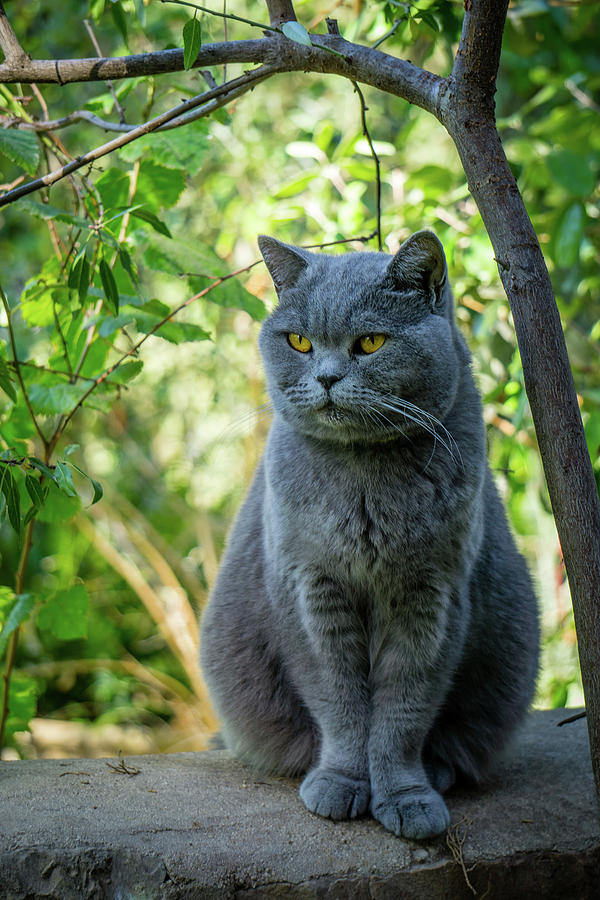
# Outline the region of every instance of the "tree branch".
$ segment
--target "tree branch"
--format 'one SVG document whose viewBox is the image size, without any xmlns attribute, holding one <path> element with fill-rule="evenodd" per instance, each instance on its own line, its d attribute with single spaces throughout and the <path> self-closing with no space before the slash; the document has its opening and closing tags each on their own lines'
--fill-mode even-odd
<svg viewBox="0 0 600 900">
<path fill-rule="evenodd" d="M 207 115 L 253 87 L 259 82 L 273 74 L 273 69 L 267 65 L 182 103 L 127 133 L 79 157 L 58 169 L 48 173 L 44 176 L 21 186 L 0 196 L 0 207 L 8 204 L 43 187 L 50 186 L 76 170 L 91 163 L 126 144 L 144 135 L 155 131 L 168 122 L 176 120 L 180 125 L 190 120 L 184 115 L 193 109 L 196 116 Z"/>
<path fill-rule="evenodd" d="M 509 0 L 472 0 L 466 3 L 460 42 L 455 59 L 451 79 L 463 95 L 469 94 L 469 102 L 484 105 L 493 115 L 496 80 L 500 59 L 503 32 Z"/>
<path fill-rule="evenodd" d="M 124 111 L 120 103 L 114 86 L 110 80 L 107 80 L 107 84 L 115 105 L 115 107 L 119 115 L 119 120 L 121 123 L 125 123 L 125 118 Z M 99 58 L 102 58 L 102 53 L 91 24 L 88 19 L 84 19 L 84 25 L 88 33 Z"/>
<path fill-rule="evenodd" d="M 588 451 L 560 318 L 541 248 L 508 163 L 495 125 L 493 98 L 495 77 L 491 62 L 499 60 L 501 33 L 508 0 L 470 0 L 462 32 L 460 58 L 439 96 L 438 115 L 456 144 L 468 182 L 493 246 L 501 277 L 512 311 L 523 370 L 524 380 L 568 577 L 574 611 L 596 789 L 600 803 L 600 502 Z"/>
<path fill-rule="evenodd" d="M 18 67 L 22 62 L 25 63 L 29 58 L 21 46 L 15 33 L 7 18 L 3 3 L 0 1 L 0 46 L 7 61 Z"/>
<path fill-rule="evenodd" d="M 273 27 L 278 27 L 288 21 L 295 21 L 296 17 L 291 0 L 265 0 L 269 15 L 270 23 Z"/>
<path fill-rule="evenodd" d="M 228 63 L 262 63 L 270 65 L 273 71 L 302 71 L 341 75 L 352 81 L 362 82 L 405 99 L 437 115 L 438 93 L 445 80 L 406 61 L 374 49 L 346 41 L 340 35 L 311 35 L 313 46 L 309 48 L 298 44 L 275 32 L 261 39 L 232 41 L 203 45 L 193 66 L 203 68 Z M 183 71 L 183 50 L 174 49 L 114 58 L 71 60 L 28 60 L 21 66 L 17 67 L 7 61 L 0 66 L 0 83 L 55 83 L 92 82 L 170 73 Z M 333 49 L 343 57 L 324 52 L 320 48 Z"/>
<path fill-rule="evenodd" d="M 358 95 L 360 103 L 362 132 L 368 143 L 375 167 L 376 193 L 376 217 L 377 227 L 376 232 L 378 243 L 378 250 L 382 252 L 381 213 L 381 176 L 380 161 L 375 149 L 368 127 L 366 117 L 367 108 L 364 96 L 358 84 L 353 81 L 354 90 Z"/>
<path fill-rule="evenodd" d="M 62 85 L 78 82 L 93 82 L 171 73 L 184 71 L 182 48 L 116 57 L 101 58 L 33 60 L 26 57 L 17 65 L 13 59 L 7 59 L 0 66 L 0 83 L 54 83 Z M 259 63 L 264 61 L 264 50 L 261 39 L 256 39 L 207 44 L 203 45 L 194 66 L 208 67 L 226 62 Z"/>
</svg>

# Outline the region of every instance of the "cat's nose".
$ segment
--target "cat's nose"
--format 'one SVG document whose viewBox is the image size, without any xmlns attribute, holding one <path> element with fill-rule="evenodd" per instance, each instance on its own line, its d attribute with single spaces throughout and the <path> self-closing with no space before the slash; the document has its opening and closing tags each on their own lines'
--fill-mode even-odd
<svg viewBox="0 0 600 900">
<path fill-rule="evenodd" d="M 334 383 L 340 380 L 341 376 L 340 374 L 330 373 L 321 373 L 316 376 L 316 378 L 328 391 Z"/>
</svg>

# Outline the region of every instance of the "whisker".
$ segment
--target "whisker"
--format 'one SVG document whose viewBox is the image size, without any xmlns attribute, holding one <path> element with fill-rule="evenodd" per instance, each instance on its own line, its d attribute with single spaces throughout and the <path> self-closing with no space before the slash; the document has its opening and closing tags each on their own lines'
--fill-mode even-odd
<svg viewBox="0 0 600 900">
<path fill-rule="evenodd" d="M 232 422 L 223 429 L 215 439 L 214 443 L 217 444 L 226 439 L 231 439 L 240 435 L 245 427 L 250 424 L 256 427 L 271 415 L 274 407 L 272 401 L 268 401 L 243 413 L 236 421 Z"/>
<path fill-rule="evenodd" d="M 360 393 L 361 399 L 369 403 L 371 413 L 376 410 L 380 425 L 386 423 L 402 434 L 406 436 L 400 427 L 382 412 L 382 408 L 398 414 L 420 426 L 433 437 L 434 442 L 432 452 L 423 471 L 428 467 L 434 454 L 438 443 L 443 447 L 453 460 L 458 459 L 460 465 L 464 468 L 460 449 L 455 439 L 446 427 L 436 416 L 413 403 L 395 395 L 391 391 L 381 395 L 372 390 L 363 388 Z M 438 432 L 437 427 L 442 431 L 447 440 Z"/>
<path fill-rule="evenodd" d="M 403 404 L 425 416 L 439 426 L 445 433 L 448 437 L 449 441 L 455 446 L 460 456 L 460 451 L 457 442 L 451 433 L 439 419 L 429 412 L 406 400 L 399 398 L 395 398 L 394 395 L 389 395 L 396 399 L 400 399 Z"/>
<path fill-rule="evenodd" d="M 392 427 L 396 431 L 400 433 L 403 437 L 407 437 L 407 436 L 397 423 L 394 422 L 386 416 L 384 414 L 381 410 L 376 409 L 374 410 L 370 410 L 370 416 L 376 424 L 386 423 Z"/>
<path fill-rule="evenodd" d="M 434 428 L 426 418 L 419 415 L 414 415 L 401 407 L 387 403 L 381 403 L 385 408 L 398 413 L 422 427 L 438 441 L 443 446 L 453 459 L 455 458 L 451 448 L 446 441 L 441 438 Z"/>
</svg>

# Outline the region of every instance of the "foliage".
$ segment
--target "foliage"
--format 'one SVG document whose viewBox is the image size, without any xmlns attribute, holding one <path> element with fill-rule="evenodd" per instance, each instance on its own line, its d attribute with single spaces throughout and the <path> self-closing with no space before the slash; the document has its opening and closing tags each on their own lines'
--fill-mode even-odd
<svg viewBox="0 0 600 900">
<path fill-rule="evenodd" d="M 99 723 L 132 721 L 154 730 L 168 719 L 182 740 L 201 742 L 212 722 L 197 669 L 195 619 L 215 570 L 227 525 L 255 463 L 266 426 L 260 411 L 264 396 L 254 340 L 271 295 L 265 269 L 256 267 L 256 233 L 264 230 L 292 243 L 323 244 L 376 233 L 378 226 L 374 152 L 381 167 L 382 235 L 390 252 L 414 229 L 433 227 L 446 246 L 457 302 L 457 314 L 474 350 L 488 425 L 490 458 L 539 584 L 548 638 L 539 701 L 549 704 L 580 701 L 574 638 L 558 548 L 537 453 L 510 316 L 489 244 L 452 144 L 433 119 L 393 96 L 368 91 L 367 136 L 362 129 L 360 100 L 349 83 L 290 74 L 206 119 L 138 139 L 51 187 L 7 207 L 0 235 L 0 257 L 12 261 L 1 273 L 4 320 L 0 320 L 0 547 L 0 657 L 14 661 L 4 739 L 10 745 L 35 713 Z M 497 110 L 505 146 L 548 260 L 568 342 L 590 450 L 600 484 L 600 374 L 597 359 L 600 334 L 598 171 L 600 163 L 597 39 L 593 10 L 524 0 L 513 6 L 506 29 Z M 26 4 L 10 21 L 32 57 L 90 56 L 89 35 L 80 23 L 88 13 L 104 55 L 184 45 L 184 74 L 32 91 L 0 85 L 0 114 L 27 122 L 69 114 L 77 104 L 106 120 L 142 123 L 198 90 L 199 79 L 220 80 L 216 67 L 204 77 L 190 66 L 201 44 L 223 36 L 224 20 L 173 4 L 68 0 L 57 17 L 42 2 Z M 446 75 L 461 22 L 461 6 L 447 1 L 381 2 L 338 5 L 339 28 L 346 38 L 372 44 L 386 38 L 384 49 Z M 63 132 L 0 128 L 0 178 L 6 190 L 21 179 L 48 171 L 105 141 L 97 127 L 84 119 Z M 320 30 L 319 10 L 309 2 L 297 5 L 302 27 L 289 36 L 294 41 Z M 264 4 L 239 2 L 235 14 L 264 21 Z M 257 36 L 251 25 L 229 21 L 229 37 Z"/>
</svg>

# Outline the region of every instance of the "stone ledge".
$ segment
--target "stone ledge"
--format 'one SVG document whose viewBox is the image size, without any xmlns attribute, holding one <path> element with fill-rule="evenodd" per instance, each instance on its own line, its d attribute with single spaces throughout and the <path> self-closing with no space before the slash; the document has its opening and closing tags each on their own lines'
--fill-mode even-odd
<svg viewBox="0 0 600 900">
<path fill-rule="evenodd" d="M 600 839 L 585 720 L 556 728 L 566 712 L 555 710 L 531 714 L 512 750 L 483 789 L 452 791 L 447 800 L 458 836 L 464 836 L 463 856 L 473 890 L 468 886 L 461 866 L 453 859 L 443 838 L 421 843 L 397 839 L 372 820 L 336 823 L 308 814 L 297 795 L 297 782 L 258 776 L 220 751 L 128 758 L 127 765 L 140 769 L 137 775 L 116 774 L 105 759 L 0 762 L 0 899 L 35 900 L 39 898 L 121 900 L 312 897 L 390 900 L 460 900 L 485 895 L 488 900 L 535 898 L 583 900 L 600 896 Z"/>
</svg>

